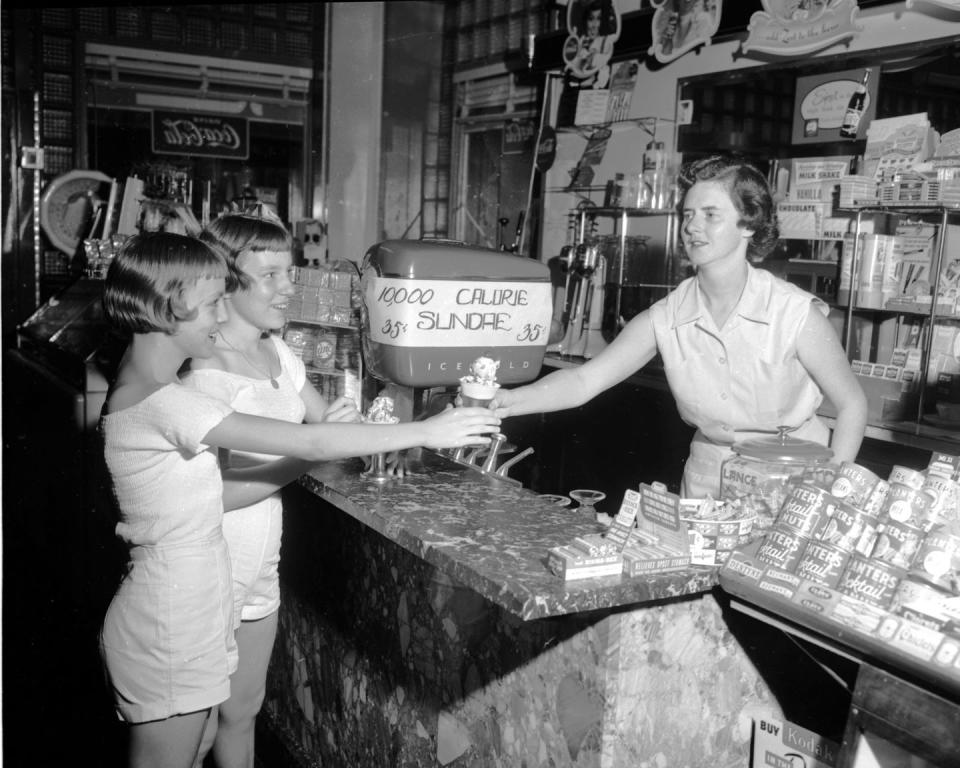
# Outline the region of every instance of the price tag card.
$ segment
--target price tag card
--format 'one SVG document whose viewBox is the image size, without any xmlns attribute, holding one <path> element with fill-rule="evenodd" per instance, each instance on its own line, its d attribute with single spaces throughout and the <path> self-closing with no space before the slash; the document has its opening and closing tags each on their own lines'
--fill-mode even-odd
<svg viewBox="0 0 960 768">
<path fill-rule="evenodd" d="M 605 534 L 605 539 L 621 550 L 625 547 L 633 531 L 640 504 L 640 495 L 637 491 L 627 490 L 619 511 Z"/>
<path fill-rule="evenodd" d="M 640 496 L 641 530 L 655 534 L 661 543 L 669 547 L 685 552 L 689 550 L 687 529 L 680 518 L 680 502 L 678 494 L 670 493 L 662 482 L 651 484 L 639 484 Z"/>
</svg>

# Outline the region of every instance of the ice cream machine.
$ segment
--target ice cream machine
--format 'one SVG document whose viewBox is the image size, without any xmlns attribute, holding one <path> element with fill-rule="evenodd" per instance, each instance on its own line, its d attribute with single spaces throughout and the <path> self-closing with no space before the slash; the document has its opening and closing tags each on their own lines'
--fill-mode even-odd
<svg viewBox="0 0 960 768">
<path fill-rule="evenodd" d="M 384 383 L 397 401 L 397 413 L 402 420 L 416 418 L 431 405 L 421 396 L 429 390 L 453 400 L 463 379 L 477 372 L 474 364 L 480 357 L 497 361 L 496 378 L 500 385 L 521 384 L 535 379 L 540 372 L 552 318 L 550 273 L 546 265 L 530 258 L 447 240 L 387 240 L 368 248 L 361 267 L 361 336 L 366 367 L 370 374 Z M 481 466 L 496 474 L 496 452 L 503 452 L 505 436 L 499 436 Z M 461 453 L 456 459 L 480 461 L 481 456 Z"/>
</svg>

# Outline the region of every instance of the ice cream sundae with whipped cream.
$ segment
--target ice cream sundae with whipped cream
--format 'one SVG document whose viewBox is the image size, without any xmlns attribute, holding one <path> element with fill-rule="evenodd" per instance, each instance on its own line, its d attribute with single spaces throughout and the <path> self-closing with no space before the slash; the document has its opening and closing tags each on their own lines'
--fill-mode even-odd
<svg viewBox="0 0 960 768">
<path fill-rule="evenodd" d="M 496 379 L 500 361 L 486 356 L 480 356 L 471 363 L 468 375 L 460 378 L 460 390 L 461 400 L 464 406 L 487 406 L 494 398 L 497 390 L 500 386 Z"/>
<path fill-rule="evenodd" d="M 399 418 L 393 415 L 394 403 L 393 397 L 385 396 L 378 396 L 373 401 L 369 407 L 363 421 L 368 423 L 383 424 L 395 424 L 399 422 Z"/>
</svg>

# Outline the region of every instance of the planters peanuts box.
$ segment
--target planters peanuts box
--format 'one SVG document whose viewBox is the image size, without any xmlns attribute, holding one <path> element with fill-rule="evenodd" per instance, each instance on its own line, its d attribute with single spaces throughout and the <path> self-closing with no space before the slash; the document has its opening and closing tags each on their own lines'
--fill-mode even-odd
<svg viewBox="0 0 960 768">
<path fill-rule="evenodd" d="M 366 366 L 376 378 L 407 386 L 429 387 L 458 384 L 475 358 L 484 355 L 501 360 L 497 379 L 502 385 L 528 382 L 538 376 L 547 342 L 552 312 L 551 284 L 548 266 L 524 257 L 445 240 L 387 240 L 370 247 L 365 256 L 361 273 L 363 343 Z"/>
</svg>

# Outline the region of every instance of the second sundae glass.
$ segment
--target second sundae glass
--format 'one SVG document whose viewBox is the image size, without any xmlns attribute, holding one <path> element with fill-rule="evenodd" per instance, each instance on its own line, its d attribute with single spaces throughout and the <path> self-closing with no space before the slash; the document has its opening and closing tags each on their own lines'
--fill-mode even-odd
<svg viewBox="0 0 960 768">
<path fill-rule="evenodd" d="M 385 396 L 377 396 L 371 405 L 364 419 L 366 423 L 389 424 L 395 424 L 400 421 L 393 414 L 394 403 L 392 398 Z M 387 472 L 385 453 L 375 453 L 370 456 L 370 466 L 360 474 L 367 479 L 376 483 L 386 483 L 391 479 L 391 475 Z"/>
<path fill-rule="evenodd" d="M 569 496 L 578 502 L 580 505 L 577 510 L 589 515 L 594 520 L 598 520 L 598 514 L 594 505 L 606 498 L 606 494 L 602 491 L 587 489 L 576 489 L 569 492 Z"/>
</svg>

